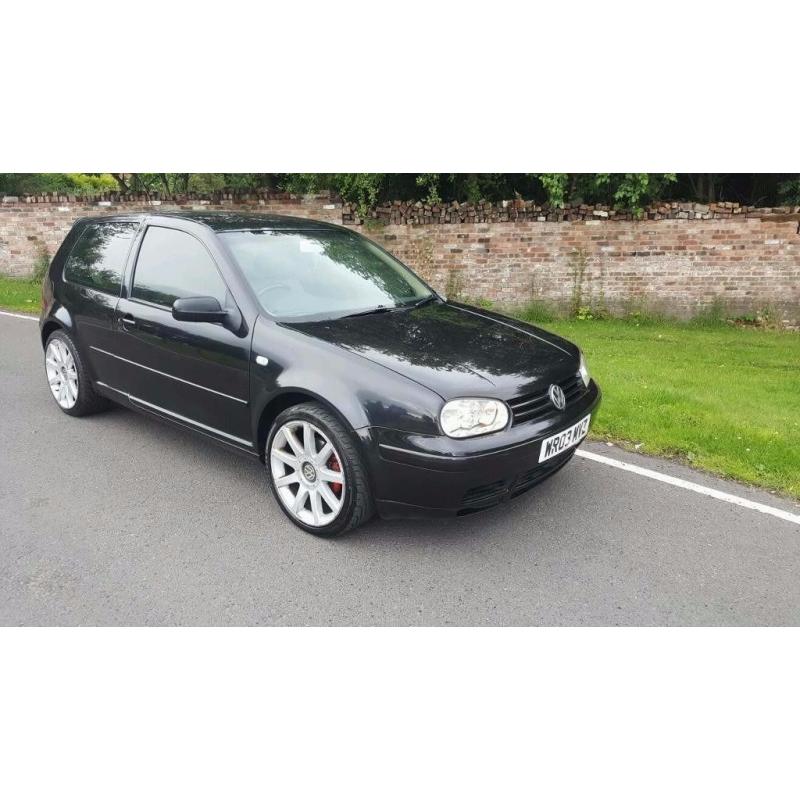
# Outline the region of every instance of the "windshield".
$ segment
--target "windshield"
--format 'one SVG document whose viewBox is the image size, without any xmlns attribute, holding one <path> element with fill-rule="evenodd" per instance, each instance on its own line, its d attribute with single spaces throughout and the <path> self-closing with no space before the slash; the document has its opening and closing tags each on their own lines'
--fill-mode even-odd
<svg viewBox="0 0 800 800">
<path fill-rule="evenodd" d="M 432 296 L 431 290 L 407 268 L 364 237 L 346 230 L 322 229 L 305 231 L 256 230 L 223 232 L 219 234 L 227 244 L 265 311 L 279 319 L 306 320 L 327 319 L 413 304 Z"/>
</svg>

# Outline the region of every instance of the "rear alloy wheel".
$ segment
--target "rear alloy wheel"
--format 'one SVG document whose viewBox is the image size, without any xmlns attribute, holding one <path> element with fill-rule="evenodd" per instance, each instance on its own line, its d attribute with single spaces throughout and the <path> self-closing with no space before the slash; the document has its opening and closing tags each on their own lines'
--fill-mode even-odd
<svg viewBox="0 0 800 800">
<path fill-rule="evenodd" d="M 265 459 L 269 472 L 272 488 L 283 510 L 290 519 L 305 530 L 322 535 L 333 535 L 355 527 L 371 516 L 372 504 L 363 468 L 352 438 L 335 416 L 322 406 L 313 402 L 291 408 L 279 415 L 273 426 L 268 442 Z"/>
<path fill-rule="evenodd" d="M 110 402 L 96 393 L 73 339 L 65 330 L 58 329 L 49 335 L 45 347 L 45 368 L 50 391 L 59 407 L 65 413 L 72 416 L 82 416 L 107 408 Z"/>
<path fill-rule="evenodd" d="M 46 350 L 45 361 L 47 376 L 51 391 L 57 403 L 63 410 L 68 411 L 74 407 L 78 399 L 78 375 L 74 358 L 65 343 L 59 337 L 51 337 Z"/>
</svg>

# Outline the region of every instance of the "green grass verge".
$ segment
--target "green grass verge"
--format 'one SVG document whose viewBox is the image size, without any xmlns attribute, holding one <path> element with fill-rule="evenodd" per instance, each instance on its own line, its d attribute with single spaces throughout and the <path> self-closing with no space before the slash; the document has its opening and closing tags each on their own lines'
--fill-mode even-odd
<svg viewBox="0 0 800 800">
<path fill-rule="evenodd" d="M 620 320 L 555 320 L 538 324 L 578 344 L 585 353 L 588 365 L 603 390 L 603 402 L 594 425 L 592 435 L 640 446 L 640 452 L 679 457 L 710 472 L 774 490 L 800 499 L 800 334 L 789 332 L 744 329 L 725 324 L 675 323 L 660 321 L 638 323 Z"/>
<path fill-rule="evenodd" d="M 0 309 L 22 312 L 38 315 L 40 311 L 41 293 L 41 281 L 32 281 L 28 279 L 11 277 L 0 275 Z"/>
</svg>

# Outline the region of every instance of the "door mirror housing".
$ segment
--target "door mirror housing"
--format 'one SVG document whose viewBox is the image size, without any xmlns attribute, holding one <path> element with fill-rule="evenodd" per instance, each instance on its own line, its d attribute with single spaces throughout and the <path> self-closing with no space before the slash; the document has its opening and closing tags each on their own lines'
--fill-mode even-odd
<svg viewBox="0 0 800 800">
<path fill-rule="evenodd" d="M 172 307 L 172 315 L 174 319 L 181 321 L 223 323 L 227 320 L 228 312 L 220 307 L 218 299 L 210 297 L 188 297 L 175 300 Z"/>
</svg>

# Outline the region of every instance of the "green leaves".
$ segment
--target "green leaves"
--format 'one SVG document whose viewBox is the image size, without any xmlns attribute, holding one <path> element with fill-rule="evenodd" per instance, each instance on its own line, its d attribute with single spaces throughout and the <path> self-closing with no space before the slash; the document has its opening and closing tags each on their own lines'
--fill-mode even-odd
<svg viewBox="0 0 800 800">
<path fill-rule="evenodd" d="M 669 183 L 675 182 L 677 176 L 673 173 L 661 174 L 639 173 L 626 173 L 612 177 L 618 178 L 613 195 L 615 207 L 631 211 L 639 217 L 643 212 L 643 206 L 645 202 L 650 202 L 659 198 L 665 186 Z"/>
<path fill-rule="evenodd" d="M 569 178 L 569 174 L 565 173 L 542 173 L 533 175 L 538 178 L 547 195 L 547 199 L 551 206 L 558 208 L 563 208 L 567 198 L 567 186 Z"/>
<path fill-rule="evenodd" d="M 345 201 L 356 205 L 360 217 L 366 217 L 370 209 L 377 204 L 379 193 L 386 175 L 382 173 L 347 173 L 333 175 L 333 186 Z"/>
<path fill-rule="evenodd" d="M 611 205 L 620 210 L 630 211 L 638 216 L 643 213 L 643 205 L 659 199 L 668 185 L 675 182 L 677 178 L 676 173 L 573 173 L 540 173 L 535 175 L 545 192 L 550 205 L 556 208 L 562 208 L 568 203 L 586 203 Z"/>
<path fill-rule="evenodd" d="M 582 203 L 603 205 L 640 216 L 647 205 L 663 200 L 701 201 L 730 200 L 758 206 L 800 205 L 800 176 L 795 173 L 768 174 L 630 173 L 63 173 L 1 173 L 0 194 L 18 195 L 54 192 L 82 196 L 107 192 L 182 195 L 190 192 L 204 194 L 226 191 L 280 190 L 295 194 L 311 194 L 329 190 L 355 206 L 359 216 L 364 220 L 378 203 L 395 200 L 408 201 L 420 200 L 429 204 L 498 202 L 517 198 L 546 204 L 555 209 Z"/>
<path fill-rule="evenodd" d="M 296 194 L 305 194 L 328 190 L 334 191 L 341 196 L 344 201 L 355 205 L 359 216 L 363 219 L 377 203 L 386 177 L 385 173 L 290 173 L 282 176 L 279 186 L 285 191 Z"/>
<path fill-rule="evenodd" d="M 438 189 L 439 181 L 439 173 L 423 173 L 416 176 L 416 185 L 426 189 L 426 195 L 424 201 L 430 204 L 441 203 L 441 197 Z"/>
<path fill-rule="evenodd" d="M 800 174 L 796 179 L 788 180 L 778 184 L 778 193 L 782 203 L 789 205 L 800 205 Z"/>
<path fill-rule="evenodd" d="M 0 177 L 0 194 L 22 195 L 27 194 L 61 193 L 79 196 L 86 195 L 99 194 L 118 190 L 118 184 L 111 174 L 105 173 L 2 173 Z"/>
</svg>

